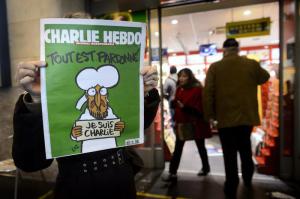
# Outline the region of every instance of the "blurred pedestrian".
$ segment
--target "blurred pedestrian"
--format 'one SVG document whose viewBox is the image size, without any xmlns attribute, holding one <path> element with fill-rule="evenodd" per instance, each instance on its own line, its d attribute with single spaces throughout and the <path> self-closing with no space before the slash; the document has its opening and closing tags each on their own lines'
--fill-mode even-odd
<svg viewBox="0 0 300 199">
<path fill-rule="evenodd" d="M 202 164 L 202 168 L 198 174 L 199 176 L 203 176 L 207 175 L 210 171 L 210 167 L 208 159 L 207 151 L 205 147 L 205 138 L 211 137 L 211 132 L 208 123 L 204 121 L 203 117 L 202 98 L 202 87 L 201 83 L 197 80 L 190 69 L 184 67 L 178 74 L 178 80 L 176 93 L 175 98 L 172 103 L 175 109 L 175 125 L 176 139 L 175 148 L 170 164 L 169 171 L 169 175 L 162 180 L 167 181 L 175 182 L 177 179 L 177 172 L 179 165 L 184 145 L 187 138 L 180 134 L 189 131 L 185 133 L 191 133 L 192 137 L 188 138 L 195 141 L 201 158 Z"/>
<path fill-rule="evenodd" d="M 167 101 L 168 100 L 169 109 L 171 120 L 171 127 L 174 128 L 174 117 L 175 111 L 173 107 L 171 106 L 171 102 L 174 100 L 175 96 L 177 80 L 178 79 L 177 74 L 177 69 L 175 66 L 171 66 L 170 69 L 170 73 L 168 77 L 166 79 L 163 86 L 164 97 Z"/>
<path fill-rule="evenodd" d="M 206 119 L 210 121 L 213 127 L 216 123 L 222 145 L 225 168 L 226 178 L 224 186 L 224 191 L 227 197 L 231 198 L 235 198 L 237 189 L 239 183 L 237 159 L 237 151 L 240 154 L 243 180 L 246 187 L 251 187 L 252 183 L 252 178 L 254 171 L 254 165 L 252 159 L 252 155 L 250 137 L 253 126 L 260 124 L 258 112 L 257 90 L 257 86 L 266 82 L 270 77 L 267 71 L 262 68 L 258 62 L 239 55 L 239 43 L 234 39 L 228 39 L 223 43 L 224 55 L 222 60 L 212 64 L 209 68 L 206 79 L 204 93 L 204 104 Z"/>
</svg>

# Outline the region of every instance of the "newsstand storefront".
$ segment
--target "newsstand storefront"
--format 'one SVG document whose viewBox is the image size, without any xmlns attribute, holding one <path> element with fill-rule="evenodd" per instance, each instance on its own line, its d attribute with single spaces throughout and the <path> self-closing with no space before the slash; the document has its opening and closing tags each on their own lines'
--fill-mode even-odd
<svg viewBox="0 0 300 199">
<path fill-rule="evenodd" d="M 299 113 L 297 84 L 299 74 L 296 66 L 299 65 L 299 57 L 295 56 L 299 49 L 299 24 L 298 7 L 300 2 L 291 0 L 281 1 L 241 1 L 237 2 L 227 0 L 208 4 L 201 1 L 186 2 L 178 1 L 174 2 L 162 1 L 158 4 L 141 5 L 141 8 L 149 8 L 145 11 L 134 12 L 138 9 L 121 10 L 132 14 L 139 13 L 138 19 L 144 20 L 148 23 L 147 49 L 144 62 L 159 66 L 161 95 L 163 95 L 162 85 L 168 74 L 169 67 L 174 64 L 178 70 L 185 67 L 189 67 L 200 81 L 204 82 L 206 72 L 210 64 L 223 58 L 220 42 L 226 38 L 226 28 L 234 26 L 236 30 L 248 32 L 244 29 L 250 29 L 264 23 L 268 25 L 263 27 L 268 33 L 254 35 L 236 36 L 241 43 L 241 55 L 258 60 L 270 73 L 271 77 L 269 82 L 263 85 L 258 89 L 259 111 L 261 117 L 262 125 L 254 128 L 252 137 L 253 149 L 253 156 L 256 160 L 258 173 L 273 175 L 289 179 L 299 179 L 299 146 L 296 144 L 300 134 L 295 130 L 300 128 L 296 120 Z M 164 160 L 169 160 L 174 144 L 174 136 L 170 130 L 168 108 L 162 97 L 161 107 L 153 126 L 145 132 L 145 144 L 137 148 L 148 166 L 154 168 L 164 168 Z M 230 17 L 223 25 L 214 24 L 213 18 L 217 17 L 217 13 L 228 9 Z M 214 54 L 201 56 L 199 50 L 199 45 L 216 43 Z M 253 6 L 267 7 L 266 4 L 271 4 L 271 7 L 263 9 L 260 14 L 254 12 L 249 20 L 245 16 L 250 15 L 248 10 Z M 211 27 L 204 36 L 199 30 L 197 20 L 201 22 L 201 17 L 205 19 L 200 26 L 210 23 Z M 237 10 L 242 7 L 245 18 L 239 19 L 233 10 Z M 90 6 L 92 13 L 96 16 L 101 14 L 100 8 Z M 173 30 L 177 23 L 177 33 L 172 40 Z M 188 43 L 191 39 L 195 44 L 192 49 Z M 273 39 L 266 43 L 267 35 L 271 35 Z M 184 16 L 188 16 L 186 21 L 180 21 Z M 248 38 L 252 42 L 246 43 L 244 38 Z M 90 5 L 98 5 L 92 0 Z M 193 26 L 185 26 L 192 21 Z M 177 43 L 177 47 L 173 47 L 171 43 Z M 185 35 L 189 35 L 190 39 L 187 41 Z M 121 17 L 126 17 L 123 11 Z M 198 18 L 192 15 L 197 14 Z"/>
</svg>

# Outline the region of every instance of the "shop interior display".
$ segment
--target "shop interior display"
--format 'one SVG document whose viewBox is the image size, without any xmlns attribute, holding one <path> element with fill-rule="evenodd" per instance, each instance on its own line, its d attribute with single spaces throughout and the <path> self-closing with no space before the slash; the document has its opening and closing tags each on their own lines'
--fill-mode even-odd
<svg viewBox="0 0 300 199">
<path fill-rule="evenodd" d="M 280 61 L 279 32 L 279 19 L 278 12 L 274 12 L 279 9 L 278 3 L 268 3 L 265 4 L 225 9 L 214 11 L 200 12 L 187 14 L 167 16 L 162 17 L 162 28 L 159 32 L 158 20 L 151 20 L 151 26 L 153 34 L 151 34 L 151 48 L 157 50 L 152 50 L 152 59 L 146 56 L 151 64 L 159 66 L 158 52 L 159 38 L 163 39 L 161 45 L 162 51 L 162 70 L 159 70 L 162 85 L 169 74 L 170 66 L 175 65 L 178 71 L 186 67 L 192 70 L 196 78 L 205 86 L 205 82 L 206 74 L 211 64 L 220 60 L 223 58 L 222 44 L 226 38 L 226 24 L 232 22 L 242 22 L 269 17 L 271 19 L 270 32 L 266 35 L 260 34 L 250 35 L 242 37 L 235 35 L 240 45 L 240 55 L 260 62 L 261 66 L 270 72 L 278 74 L 278 65 Z M 172 147 L 175 141 L 175 136 L 174 132 L 170 126 L 170 119 L 167 101 L 163 99 L 163 114 L 158 114 L 158 118 L 155 131 L 162 132 L 161 137 L 164 143 L 168 156 L 172 153 Z M 267 130 L 265 126 L 261 125 L 254 128 L 251 138 L 253 145 L 253 157 L 263 157 L 262 154 L 266 154 L 268 150 L 265 141 L 266 139 L 270 140 L 279 139 L 268 135 L 271 131 L 270 128 Z M 260 110 L 261 119 L 269 123 L 264 114 L 266 112 L 278 121 L 278 111 L 268 110 L 270 105 L 264 100 L 269 100 L 269 90 L 263 86 L 258 94 L 258 100 L 261 101 Z M 263 167 L 272 164 L 267 161 L 261 162 L 257 161 L 259 169 L 258 171 L 263 173 Z M 212 132 L 217 135 L 217 128 Z M 210 24 L 206 21 L 210 16 Z M 278 96 L 273 103 L 278 102 Z M 274 154 L 271 149 L 270 154 Z M 163 118 L 163 122 L 159 121 Z M 269 159 L 265 157 L 263 159 Z"/>
<path fill-rule="evenodd" d="M 274 175 L 278 174 L 279 169 L 278 164 L 275 163 L 279 161 L 279 100 L 279 80 L 275 77 L 271 77 L 268 82 L 261 86 L 261 92 L 262 114 L 262 125 L 256 129 L 261 129 L 264 133 L 262 137 L 262 141 L 257 145 L 255 153 L 255 157 L 257 164 L 257 170 L 259 173 L 270 174 Z M 252 133 L 255 134 L 257 133 L 257 130 Z"/>
<path fill-rule="evenodd" d="M 259 173 L 270 174 L 276 174 L 278 171 L 278 164 L 275 164 L 279 157 L 279 111 L 279 81 L 275 74 L 278 74 L 279 52 L 279 45 L 273 45 L 266 46 L 242 47 L 240 53 L 242 55 L 260 62 L 261 66 L 269 71 L 271 75 L 270 80 L 259 88 L 258 96 L 262 125 L 254 127 L 251 137 L 253 155 L 255 158 L 257 165 L 257 170 Z M 219 49 L 216 54 L 205 56 L 201 56 L 201 53 L 185 56 L 179 53 L 175 55 L 174 53 L 170 54 L 163 65 L 162 83 L 167 78 L 168 74 L 169 66 L 174 65 L 177 67 L 178 71 L 186 67 L 190 68 L 194 73 L 197 79 L 204 85 L 207 70 L 212 63 L 223 58 L 222 51 Z M 170 126 L 170 117 L 167 103 L 164 99 L 164 140 L 167 147 L 166 152 L 167 157 L 170 157 L 175 141 L 175 135 Z M 214 129 L 213 133 L 217 135 L 217 130 Z"/>
</svg>

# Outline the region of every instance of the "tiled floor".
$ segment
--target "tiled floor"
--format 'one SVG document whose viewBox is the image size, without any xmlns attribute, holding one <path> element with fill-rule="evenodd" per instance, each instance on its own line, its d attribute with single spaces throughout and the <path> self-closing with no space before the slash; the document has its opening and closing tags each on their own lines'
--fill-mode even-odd
<svg viewBox="0 0 300 199">
<path fill-rule="evenodd" d="M 223 192 L 223 184 L 225 178 L 222 153 L 209 152 L 209 160 L 211 167 L 211 174 L 205 177 L 199 177 L 196 175 L 201 168 L 201 163 L 195 143 L 191 140 L 185 144 L 178 172 L 178 181 L 174 185 L 166 183 L 161 180 L 161 177 L 168 174 L 168 169 L 169 163 L 166 163 L 164 171 L 147 171 L 143 171 L 143 174 L 137 174 L 144 177 L 142 178 L 138 178 L 137 189 L 140 194 L 140 198 L 172 198 L 215 199 L 220 199 L 225 198 Z M 255 172 L 253 182 L 253 189 L 249 190 L 244 187 L 242 183 L 240 183 L 238 191 L 238 199 L 254 199 L 277 198 L 270 195 L 273 192 L 278 192 L 288 194 L 293 196 L 296 198 L 300 198 L 299 185 L 292 183 L 288 184 L 273 176 L 269 176 L 256 173 Z M 205 144 L 209 146 L 212 145 L 217 148 L 220 147 L 218 136 L 214 136 L 213 138 L 207 140 Z"/>
<path fill-rule="evenodd" d="M 220 199 L 225 198 L 223 192 L 223 188 L 224 176 L 211 175 L 204 177 L 199 177 L 194 174 L 188 173 L 178 173 L 178 182 L 173 185 L 163 182 L 159 177 L 148 190 L 143 190 L 147 193 L 151 193 L 155 196 L 165 196 L 165 198 L 175 198 L 212 199 Z M 258 179 L 254 179 L 254 185 L 252 190 L 249 190 L 242 185 L 239 186 L 237 198 L 242 199 L 264 199 L 271 198 L 270 194 L 273 192 L 279 192 L 292 195 L 296 198 L 299 198 L 300 196 L 294 189 L 288 186 L 283 182 L 277 179 L 270 180 Z M 142 184 L 143 183 L 138 183 L 138 186 Z M 165 171 L 162 175 L 166 175 Z M 147 197 L 139 197 L 142 198 L 149 198 Z"/>
<path fill-rule="evenodd" d="M 203 177 L 199 177 L 194 174 L 179 172 L 178 175 L 178 182 L 175 184 L 169 184 L 162 181 L 160 176 L 168 174 L 164 171 L 154 170 L 144 170 L 137 175 L 137 184 L 136 182 L 138 199 L 153 199 L 157 198 L 166 199 L 176 198 L 179 199 L 221 199 L 225 198 L 223 192 L 223 186 L 224 176 L 210 175 Z M 238 199 L 258 199 L 281 198 L 279 197 L 271 197 L 271 193 L 278 192 L 293 196 L 293 198 L 300 198 L 300 195 L 294 187 L 289 186 L 284 182 L 278 179 L 274 178 L 272 179 L 254 179 L 253 189 L 249 190 L 240 184 L 238 191 Z M 19 182 L 18 199 L 52 199 L 53 182 L 46 182 L 27 179 L 21 179 Z M 14 177 L 0 176 L 0 199 L 14 199 Z M 287 197 L 281 197 L 287 199 Z"/>
</svg>

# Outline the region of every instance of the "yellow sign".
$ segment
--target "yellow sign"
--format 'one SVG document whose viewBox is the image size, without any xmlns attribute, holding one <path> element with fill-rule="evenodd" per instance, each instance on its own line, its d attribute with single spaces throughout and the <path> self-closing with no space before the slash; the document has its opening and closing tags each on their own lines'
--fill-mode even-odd
<svg viewBox="0 0 300 199">
<path fill-rule="evenodd" d="M 248 37 L 259 36 L 268 35 L 270 34 L 271 22 L 270 18 L 263 18 L 259 19 L 251 20 L 235 22 L 226 23 L 226 34 L 227 38 L 233 38 Z"/>
</svg>

